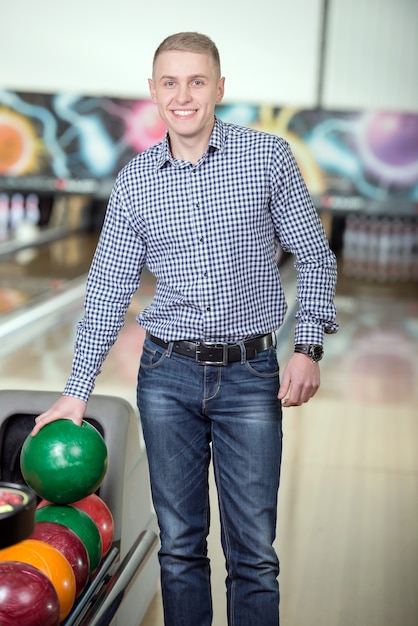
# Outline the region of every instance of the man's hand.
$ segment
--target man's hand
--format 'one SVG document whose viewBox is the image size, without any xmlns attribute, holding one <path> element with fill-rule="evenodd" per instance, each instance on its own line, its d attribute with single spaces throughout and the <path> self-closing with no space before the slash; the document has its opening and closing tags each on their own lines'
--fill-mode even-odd
<svg viewBox="0 0 418 626">
<path fill-rule="evenodd" d="M 85 412 L 87 403 L 85 401 L 75 397 L 63 395 L 45 412 L 35 418 L 35 425 L 31 433 L 33 437 L 47 424 L 60 419 L 68 419 L 81 426 Z"/>
<path fill-rule="evenodd" d="M 288 362 L 281 378 L 281 385 L 279 390 L 278 397 L 282 402 L 283 407 L 299 406 L 304 403 L 308 402 L 316 393 L 320 385 L 320 371 L 318 363 L 311 360 L 311 358 L 303 354 L 295 353 Z"/>
</svg>

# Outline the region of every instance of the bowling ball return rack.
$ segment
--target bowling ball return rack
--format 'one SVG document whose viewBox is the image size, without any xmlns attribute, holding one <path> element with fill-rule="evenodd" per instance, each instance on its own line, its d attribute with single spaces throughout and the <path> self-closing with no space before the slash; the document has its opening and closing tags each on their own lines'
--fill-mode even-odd
<svg viewBox="0 0 418 626">
<path fill-rule="evenodd" d="M 62 622 L 63 626 L 123 626 L 140 624 L 157 589 L 159 574 L 157 553 L 158 547 L 158 527 L 151 503 L 146 455 L 140 432 L 138 418 L 131 405 L 120 397 L 93 395 L 88 402 L 85 419 L 100 431 L 108 448 L 108 471 L 97 493 L 110 508 L 114 521 L 114 539 L 111 547 L 83 592 L 76 600 L 67 618 Z M 25 485 L 20 469 L 20 451 L 25 439 L 33 427 L 34 417 L 47 409 L 61 395 L 55 392 L 22 390 L 0 390 L 0 481 L 6 484 Z M 31 533 L 29 514 L 26 510 L 25 526 Z"/>
<path fill-rule="evenodd" d="M 157 534 L 150 530 L 145 530 L 139 534 L 131 548 L 115 570 L 115 566 L 119 553 L 118 548 L 112 547 L 92 581 L 80 598 L 75 604 L 70 614 L 63 623 L 64 626 L 106 626 L 110 624 L 128 593 L 132 583 L 140 574 L 157 543 Z"/>
</svg>

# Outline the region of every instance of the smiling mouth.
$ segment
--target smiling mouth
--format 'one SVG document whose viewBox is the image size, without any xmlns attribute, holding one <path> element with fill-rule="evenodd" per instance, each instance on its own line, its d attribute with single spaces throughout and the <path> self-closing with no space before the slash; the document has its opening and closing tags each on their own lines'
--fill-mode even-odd
<svg viewBox="0 0 418 626">
<path fill-rule="evenodd" d="M 172 110 L 173 114 L 179 117 L 181 117 L 185 118 L 190 116 L 196 113 L 196 110 Z"/>
</svg>

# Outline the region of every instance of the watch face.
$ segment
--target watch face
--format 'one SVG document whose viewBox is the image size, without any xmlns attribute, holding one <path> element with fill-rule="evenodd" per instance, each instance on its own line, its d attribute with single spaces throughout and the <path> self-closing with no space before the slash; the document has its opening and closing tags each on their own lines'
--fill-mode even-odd
<svg viewBox="0 0 418 626">
<path fill-rule="evenodd" d="M 322 359 L 323 355 L 323 350 L 322 346 L 318 345 L 314 345 L 310 346 L 310 356 L 314 361 L 318 361 Z"/>
</svg>

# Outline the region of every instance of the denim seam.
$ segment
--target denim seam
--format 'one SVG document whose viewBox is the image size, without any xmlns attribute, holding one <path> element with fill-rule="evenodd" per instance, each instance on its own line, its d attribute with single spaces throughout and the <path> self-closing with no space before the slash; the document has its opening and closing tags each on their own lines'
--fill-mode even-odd
<svg viewBox="0 0 418 626">
<path fill-rule="evenodd" d="M 231 554 L 231 546 L 227 526 L 225 523 L 225 518 L 223 502 L 223 494 L 221 478 L 219 468 L 217 461 L 217 451 L 213 436 L 213 424 L 211 428 L 212 432 L 212 445 L 213 455 L 212 455 L 214 470 L 216 477 L 216 483 L 218 495 L 218 499 L 220 514 L 220 522 L 225 540 L 225 557 L 227 565 L 227 571 L 231 581 L 230 594 L 230 612 L 228 616 L 230 626 L 234 626 L 234 611 L 235 581 L 231 576 L 230 572 Z"/>
</svg>

